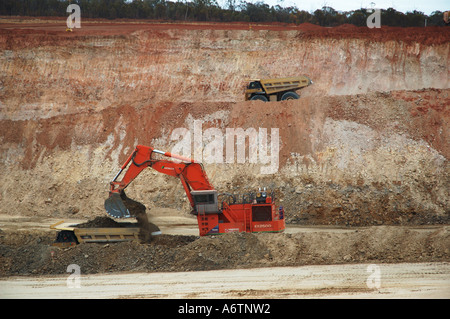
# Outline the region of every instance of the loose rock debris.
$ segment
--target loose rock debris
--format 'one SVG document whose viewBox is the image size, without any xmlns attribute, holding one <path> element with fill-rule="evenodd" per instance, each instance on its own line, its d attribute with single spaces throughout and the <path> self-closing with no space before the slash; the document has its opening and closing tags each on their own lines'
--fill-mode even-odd
<svg viewBox="0 0 450 319">
<path fill-rule="evenodd" d="M 154 236 L 150 242 L 144 243 L 134 242 L 87 244 L 82 244 L 69 248 L 59 248 L 51 246 L 55 233 L 46 231 L 33 231 L 13 232 L 5 229 L 0 235 L 0 276 L 29 275 L 54 275 L 67 273 L 67 267 L 71 264 L 79 264 L 82 274 L 90 274 L 114 272 L 152 272 L 191 271 L 286 266 L 356 263 L 387 263 L 412 262 L 450 261 L 450 227 L 446 226 L 423 229 L 400 226 L 374 226 L 367 228 L 358 228 L 345 231 L 322 231 L 291 234 L 286 233 L 268 234 L 233 233 L 207 237 L 176 235 L 164 235 Z"/>
</svg>

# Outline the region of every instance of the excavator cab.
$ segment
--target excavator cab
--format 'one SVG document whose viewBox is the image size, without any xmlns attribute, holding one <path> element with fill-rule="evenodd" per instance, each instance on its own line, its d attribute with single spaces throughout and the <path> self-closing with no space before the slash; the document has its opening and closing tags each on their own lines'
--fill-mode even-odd
<svg viewBox="0 0 450 319">
<path fill-rule="evenodd" d="M 191 191 L 191 195 L 194 201 L 195 207 L 195 213 L 206 214 L 211 213 L 216 214 L 219 212 L 218 205 L 218 195 L 216 190 L 200 190 L 196 191 Z"/>
</svg>

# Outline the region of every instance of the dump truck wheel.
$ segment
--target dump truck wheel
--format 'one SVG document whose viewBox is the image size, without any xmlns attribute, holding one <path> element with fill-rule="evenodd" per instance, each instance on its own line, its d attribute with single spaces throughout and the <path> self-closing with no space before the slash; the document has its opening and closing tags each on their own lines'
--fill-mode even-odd
<svg viewBox="0 0 450 319">
<path fill-rule="evenodd" d="M 291 92 L 287 92 L 282 95 L 281 100 L 290 100 L 299 99 L 299 95 L 297 93 L 290 91 Z"/>
<path fill-rule="evenodd" d="M 259 95 L 255 95 L 249 100 L 260 100 L 266 102 L 268 101 L 267 97 L 263 95 L 261 95 L 257 94 Z"/>
<path fill-rule="evenodd" d="M 55 241 L 56 244 L 67 243 L 71 243 L 74 245 L 80 244 L 79 243 L 76 236 L 73 231 L 63 230 L 59 232 L 58 231 L 57 237 Z"/>
</svg>

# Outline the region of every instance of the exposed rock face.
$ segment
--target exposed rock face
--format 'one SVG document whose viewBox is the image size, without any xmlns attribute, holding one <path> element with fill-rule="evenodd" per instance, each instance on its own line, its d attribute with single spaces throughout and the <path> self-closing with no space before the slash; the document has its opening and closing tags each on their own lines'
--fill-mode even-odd
<svg viewBox="0 0 450 319">
<path fill-rule="evenodd" d="M 192 135 L 195 122 L 201 124 L 202 133 L 211 128 L 221 134 L 226 158 L 225 135 L 227 128 L 279 129 L 279 162 L 275 174 L 261 174 L 262 163 L 206 163 L 205 167 L 211 181 L 218 190 L 226 192 L 247 192 L 262 185 L 274 189 L 280 202 L 286 209 L 288 222 L 362 225 L 448 222 L 450 186 L 448 161 L 450 154 L 449 29 L 441 28 L 385 28 L 380 30 L 346 27 L 332 29 L 316 28 L 307 25 L 295 27 L 234 25 L 120 24 L 87 24 L 72 34 L 61 32 L 54 26 L 38 25 L 33 27 L 11 23 L 0 28 L 0 131 L 1 213 L 56 215 L 78 214 L 87 217 L 104 214 L 103 204 L 110 181 L 136 144 L 150 145 L 169 152 L 178 143 L 170 137 L 176 128 L 186 128 Z M 188 212 L 189 204 L 178 181 L 148 170 L 132 183 L 127 194 L 150 207 L 172 207 Z M 292 76 L 304 73 L 314 81 L 313 85 L 301 91 L 301 100 L 269 103 L 243 101 L 243 87 L 249 78 Z M 203 135 L 202 145 L 207 146 L 210 141 Z M 248 141 L 244 146 L 247 152 L 250 146 Z"/>
</svg>

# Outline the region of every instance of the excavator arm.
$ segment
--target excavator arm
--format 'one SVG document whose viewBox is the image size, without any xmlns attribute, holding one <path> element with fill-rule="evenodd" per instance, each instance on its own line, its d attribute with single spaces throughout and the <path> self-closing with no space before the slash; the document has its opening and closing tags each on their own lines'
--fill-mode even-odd
<svg viewBox="0 0 450 319">
<path fill-rule="evenodd" d="M 109 198 L 105 202 L 105 208 L 109 215 L 117 218 L 130 217 L 134 216 L 132 211 L 124 202 L 127 198 L 124 191 L 127 186 L 145 169 L 150 167 L 161 173 L 179 178 L 184 188 L 192 207 L 194 207 L 194 201 L 190 191 L 207 190 L 214 190 L 213 186 L 211 185 L 201 164 L 196 162 L 192 159 L 169 153 L 157 150 L 148 146 L 138 145 L 125 162 L 110 184 Z M 154 153 L 179 160 L 179 161 L 164 160 L 151 158 Z M 124 175 L 121 180 L 118 180 L 124 170 L 126 170 Z"/>
</svg>

